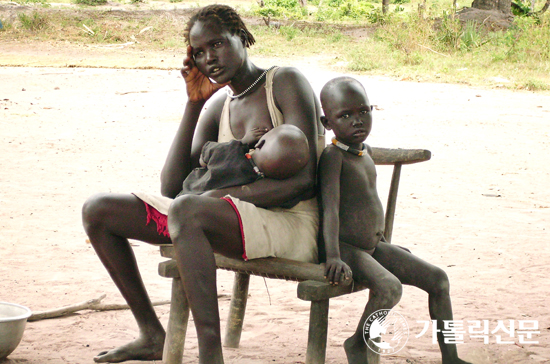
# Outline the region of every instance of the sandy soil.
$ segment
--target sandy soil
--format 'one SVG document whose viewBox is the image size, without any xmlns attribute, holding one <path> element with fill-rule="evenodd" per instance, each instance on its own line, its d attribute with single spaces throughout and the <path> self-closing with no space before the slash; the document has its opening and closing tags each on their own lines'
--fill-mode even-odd
<svg viewBox="0 0 550 364">
<path fill-rule="evenodd" d="M 550 154 L 550 95 L 546 94 L 487 89 L 475 89 L 457 85 L 425 84 L 359 76 L 377 109 L 370 144 L 375 146 L 431 149 L 433 156 L 430 162 L 404 167 L 392 242 L 408 247 L 417 255 L 445 269 L 450 277 L 455 320 L 488 320 L 492 331 L 500 320 L 538 320 L 540 334 L 532 336 L 539 344 L 521 344 L 517 336 L 511 339 L 515 344 L 496 344 L 496 334 L 489 334 L 490 344 L 466 335 L 458 350 L 464 358 L 479 364 L 500 363 L 550 363 L 550 322 L 547 272 L 550 265 L 549 230 L 550 214 L 550 169 L 547 161 Z M 38 311 L 60 307 L 108 294 L 105 303 L 122 303 L 122 299 L 88 243 L 81 225 L 80 210 L 85 198 L 97 192 L 159 191 L 159 172 L 182 113 L 186 97 L 183 81 L 176 70 L 4 67 L 0 69 L 0 205 L 0 274 L 2 278 L 0 300 L 22 304 Z M 308 317 L 308 304 L 296 298 L 296 283 L 253 278 L 240 349 L 225 349 L 226 363 L 304 363 Z M 22 343 L 5 363 L 52 364 L 64 363 L 89 364 L 96 353 L 134 339 L 138 331 L 129 311 L 83 312 L 66 317 L 28 323 Z M 428 333 L 416 339 L 423 326 L 418 320 L 428 320 L 427 295 L 408 287 L 396 311 L 405 316 L 411 329 L 407 346 L 395 355 L 383 359 L 383 363 L 440 363 L 439 354 Z M 331 300 L 327 363 L 345 363 L 342 341 L 352 333 L 368 296 L 365 292 Z M 134 249 L 152 300 L 169 299 L 171 282 L 157 275 L 157 264 L 162 261 L 157 248 L 136 241 Z M 315 60 L 261 60 L 260 65 L 297 63 L 318 93 L 323 84 L 338 73 L 320 68 Z M 3 46 L 0 64 L 7 64 L 7 58 L 19 53 L 20 64 L 40 58 L 29 45 L 9 45 L 10 53 Z M 60 47 L 52 55 L 70 64 L 93 59 L 95 52 L 71 52 Z M 196 363 L 197 345 L 192 322 L 188 332 L 184 363 Z M 386 197 L 391 170 L 379 167 L 379 189 L 383 201 Z M 232 274 L 219 271 L 219 293 L 230 295 Z M 168 305 L 156 308 L 163 325 L 168 321 Z M 113 51 L 109 58 L 115 63 L 131 56 Z M 225 319 L 229 301 L 220 299 L 221 316 Z M 48 46 L 34 46 L 46 55 Z M 177 68 L 179 60 L 167 66 Z"/>
</svg>

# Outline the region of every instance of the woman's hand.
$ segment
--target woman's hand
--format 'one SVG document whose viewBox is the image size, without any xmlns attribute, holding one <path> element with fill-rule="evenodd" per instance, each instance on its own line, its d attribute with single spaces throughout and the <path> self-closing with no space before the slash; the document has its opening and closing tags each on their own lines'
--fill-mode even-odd
<svg viewBox="0 0 550 364">
<path fill-rule="evenodd" d="M 183 62 L 184 66 L 181 70 L 181 73 L 186 83 L 188 98 L 190 102 L 203 102 L 207 100 L 218 90 L 229 84 L 230 83 L 221 84 L 213 83 L 210 79 L 200 72 L 197 66 L 196 66 L 192 57 L 192 48 L 189 44 L 187 48 L 187 55 Z"/>
</svg>

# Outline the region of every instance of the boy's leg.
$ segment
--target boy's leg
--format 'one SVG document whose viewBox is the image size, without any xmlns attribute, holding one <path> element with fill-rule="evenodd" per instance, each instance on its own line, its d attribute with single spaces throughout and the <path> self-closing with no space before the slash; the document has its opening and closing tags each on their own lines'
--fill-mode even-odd
<svg viewBox="0 0 550 364">
<path fill-rule="evenodd" d="M 449 281 L 445 272 L 439 268 L 398 247 L 385 242 L 380 242 L 373 254 L 373 258 L 377 261 L 389 271 L 393 273 L 403 284 L 415 286 L 425 291 L 429 294 L 429 312 L 432 320 L 437 320 L 437 327 L 440 331 L 443 327 L 443 321 L 448 321 L 453 320 L 452 309 L 449 290 Z M 437 336 L 438 343 L 442 354 L 442 360 L 443 364 L 467 363 L 458 358 L 456 344 L 445 344 L 443 334 L 438 331 Z"/>
<path fill-rule="evenodd" d="M 386 269 L 365 251 L 352 247 L 348 245 L 340 244 L 340 249 L 341 259 L 349 265 L 352 271 L 354 281 L 359 282 L 369 287 L 369 299 L 358 325 L 355 334 L 345 341 L 344 346 L 349 364 L 367 363 L 367 350 L 369 350 L 366 344 L 368 337 L 364 337 L 363 329 L 366 319 L 373 313 L 381 309 L 391 309 L 399 302 L 402 292 L 402 288 L 400 280 Z"/>
<path fill-rule="evenodd" d="M 157 233 L 155 224 L 146 225 L 146 211 L 144 203 L 133 195 L 107 194 L 101 194 L 89 198 L 83 206 L 82 215 L 84 227 L 92 245 L 103 264 L 128 304 L 137 322 L 140 332 L 139 338 L 128 344 L 113 350 L 100 353 L 94 360 L 98 362 L 117 362 L 129 360 L 148 360 L 161 359 L 165 335 L 164 329 L 157 317 L 141 278 L 133 251 L 127 239 L 135 239 L 156 244 L 171 244 L 170 239 Z"/>
<path fill-rule="evenodd" d="M 223 362 L 216 281 L 216 267 L 213 252 L 217 252 L 229 257 L 236 258 L 242 257 L 243 251 L 243 244 L 238 217 L 230 204 L 226 200 L 192 195 L 185 195 L 178 198 L 173 202 L 168 215 L 168 226 L 176 254 L 178 267 L 193 316 L 198 338 L 199 350 L 199 364 L 219 364 Z"/>
</svg>

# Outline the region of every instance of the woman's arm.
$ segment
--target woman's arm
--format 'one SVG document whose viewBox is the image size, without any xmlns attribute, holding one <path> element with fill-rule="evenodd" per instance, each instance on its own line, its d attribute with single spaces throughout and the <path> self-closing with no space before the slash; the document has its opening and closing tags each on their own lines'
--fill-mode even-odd
<svg viewBox="0 0 550 364">
<path fill-rule="evenodd" d="M 315 178 L 317 159 L 317 118 L 318 112 L 314 92 L 306 78 L 297 69 L 284 67 L 278 70 L 274 78 L 274 94 L 277 106 L 284 116 L 284 123 L 297 126 L 304 132 L 309 142 L 310 158 L 306 167 L 295 175 L 287 179 L 280 180 L 265 178 L 247 185 L 206 192 L 205 196 L 220 197 L 228 194 L 261 207 L 270 207 L 279 206 L 284 203 L 300 196 L 305 199 L 314 197 Z"/>
<path fill-rule="evenodd" d="M 224 101 L 220 98 L 213 101 L 212 105 L 205 109 L 200 123 L 198 123 L 199 117 L 206 102 L 216 91 L 226 85 L 214 84 L 199 71 L 192 60 L 191 55 L 192 49 L 189 45 L 187 52 L 187 56 L 184 61 L 184 66 L 181 71 L 186 83 L 188 98 L 183 117 L 170 148 L 166 161 L 161 173 L 161 195 L 173 198 L 181 191 L 183 181 L 192 169 L 198 166 L 200 151 L 205 142 L 210 140 L 217 141 L 218 119 Z"/>
</svg>

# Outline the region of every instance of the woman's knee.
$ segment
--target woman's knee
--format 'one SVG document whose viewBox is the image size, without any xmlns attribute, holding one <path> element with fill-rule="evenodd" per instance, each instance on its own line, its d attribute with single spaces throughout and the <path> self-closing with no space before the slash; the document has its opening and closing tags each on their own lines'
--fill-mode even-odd
<svg viewBox="0 0 550 364">
<path fill-rule="evenodd" d="M 175 199 L 172 203 L 168 212 L 168 228 L 172 237 L 176 236 L 181 229 L 188 229 L 193 227 L 200 228 L 205 218 L 206 211 L 202 202 L 203 198 L 196 195 L 184 195 Z"/>
<path fill-rule="evenodd" d="M 109 207 L 111 204 L 109 194 L 104 193 L 100 193 L 92 196 L 87 199 L 84 204 L 82 208 L 82 218 L 84 227 L 87 232 L 92 229 L 96 228 L 104 224 L 109 218 Z"/>
</svg>

